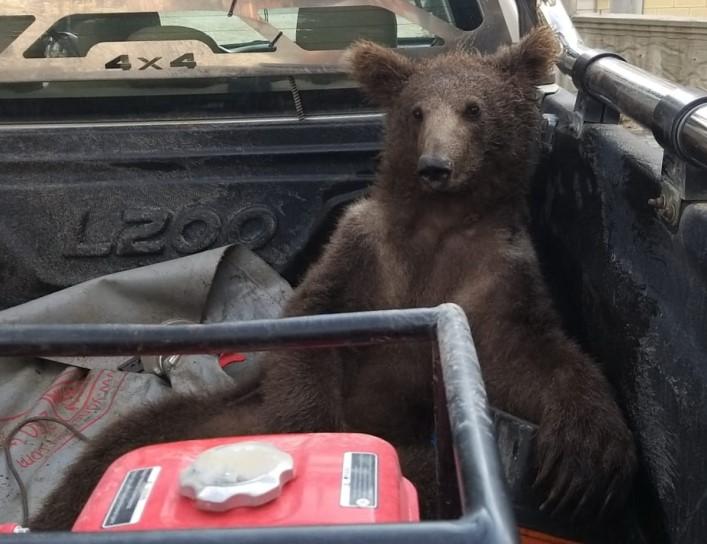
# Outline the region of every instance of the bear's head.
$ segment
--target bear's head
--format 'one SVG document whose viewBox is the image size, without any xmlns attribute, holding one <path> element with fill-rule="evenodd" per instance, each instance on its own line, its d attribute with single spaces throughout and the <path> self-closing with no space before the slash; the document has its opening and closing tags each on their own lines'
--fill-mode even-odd
<svg viewBox="0 0 707 544">
<path fill-rule="evenodd" d="M 370 42 L 360 42 L 354 45 L 348 55 L 352 75 L 361 85 L 363 92 L 386 110 L 386 141 L 382 166 L 384 175 L 397 178 L 398 189 L 443 193 L 475 192 L 482 184 L 496 184 L 496 192 L 503 187 L 512 191 L 513 178 L 527 177 L 537 147 L 540 123 L 536 86 L 548 80 L 557 52 L 557 43 L 551 29 L 539 26 L 518 43 L 504 48 L 489 56 L 459 49 L 431 58 L 416 61 Z"/>
</svg>

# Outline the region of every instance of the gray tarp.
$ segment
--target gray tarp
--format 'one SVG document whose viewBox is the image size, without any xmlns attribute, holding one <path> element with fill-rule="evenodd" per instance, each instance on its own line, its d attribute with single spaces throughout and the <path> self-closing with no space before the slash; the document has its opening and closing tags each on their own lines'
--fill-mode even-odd
<svg viewBox="0 0 707 544">
<path fill-rule="evenodd" d="M 207 322 L 277 317 L 290 292 L 288 284 L 265 263 L 248 250 L 232 246 L 95 279 L 1 312 L 0 323 L 158 323 L 178 319 Z M 91 439 L 114 420 L 125 415 L 142 402 L 153 402 L 167 395 L 237 384 L 245 388 L 253 383 L 259 373 L 255 358 L 249 354 L 247 363 L 238 365 L 226 375 L 213 356 L 186 356 L 180 359 L 167 381 L 152 374 L 117 371 L 118 366 L 127 361 L 128 357 L 35 359 L 31 358 L 0 358 L 0 442 L 19 423 L 30 416 L 49 415 L 66 421 Z M 59 481 L 62 471 L 82 450 L 84 444 L 59 424 L 36 422 L 24 426 L 10 445 L 11 457 L 28 489 L 30 514 Z M 0 522 L 20 522 L 21 506 L 18 487 L 7 469 L 4 458 L 0 458 Z"/>
</svg>

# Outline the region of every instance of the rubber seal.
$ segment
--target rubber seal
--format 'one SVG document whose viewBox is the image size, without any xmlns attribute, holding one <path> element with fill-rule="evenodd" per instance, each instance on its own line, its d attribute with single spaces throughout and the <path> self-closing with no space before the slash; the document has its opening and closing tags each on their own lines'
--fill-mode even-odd
<svg viewBox="0 0 707 544">
<path fill-rule="evenodd" d="M 682 159 L 691 162 L 690 157 L 685 156 L 680 148 L 679 137 L 685 122 L 694 110 L 707 103 L 707 93 L 694 89 L 687 89 L 686 92 L 672 94 L 664 96 L 655 108 L 653 115 L 653 133 L 659 144 L 672 150 Z"/>
<path fill-rule="evenodd" d="M 572 80 L 576 88 L 580 90 L 585 90 L 584 81 L 587 70 L 591 64 L 603 58 L 615 58 L 625 62 L 625 59 L 621 56 L 615 53 L 607 51 L 593 49 L 589 49 L 583 53 L 576 60 L 572 72 Z"/>
</svg>

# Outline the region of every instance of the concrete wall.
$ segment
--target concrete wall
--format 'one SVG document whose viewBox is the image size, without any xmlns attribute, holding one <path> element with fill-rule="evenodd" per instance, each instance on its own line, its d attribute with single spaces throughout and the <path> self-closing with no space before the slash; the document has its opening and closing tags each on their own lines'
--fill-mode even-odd
<svg viewBox="0 0 707 544">
<path fill-rule="evenodd" d="M 575 0 L 577 13 L 596 13 L 600 14 L 611 13 L 619 14 L 624 13 L 640 14 L 658 16 L 669 16 L 703 18 L 707 18 L 707 0 Z"/>
<path fill-rule="evenodd" d="M 658 75 L 683 84 L 707 89 L 707 19 L 702 20 L 664 17 L 656 18 L 637 15 L 590 15 L 580 14 L 573 17 L 574 22 L 580 34 L 587 45 L 617 52 L 626 58 L 629 62 Z M 643 0 L 647 2 L 703 2 L 707 0 Z"/>
<path fill-rule="evenodd" d="M 707 0 L 644 0 L 644 6 L 643 13 L 647 15 L 663 15 L 689 17 L 707 17 Z"/>
</svg>

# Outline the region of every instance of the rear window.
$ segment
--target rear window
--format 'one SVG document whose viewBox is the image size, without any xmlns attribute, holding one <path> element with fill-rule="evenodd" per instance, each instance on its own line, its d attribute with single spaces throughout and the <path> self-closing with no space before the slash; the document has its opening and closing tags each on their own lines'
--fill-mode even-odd
<svg viewBox="0 0 707 544">
<path fill-rule="evenodd" d="M 433 54 L 437 49 L 451 45 L 482 24 L 481 9 L 472 1 L 428 0 L 377 2 L 370 1 L 194 0 L 190 10 L 168 8 L 185 4 L 176 0 L 163 0 L 148 4 L 166 8 L 159 11 L 144 11 L 142 0 L 126 0 L 118 13 L 111 2 L 94 1 L 41 3 L 42 13 L 31 13 L 25 0 L 3 0 L 0 6 L 0 112 L 5 121 L 133 117 L 199 117 L 223 114 L 246 116 L 285 116 L 307 114 L 343 113 L 371 109 L 361 102 L 354 84 L 344 73 L 342 53 L 354 40 L 365 39 L 415 55 Z"/>
</svg>

